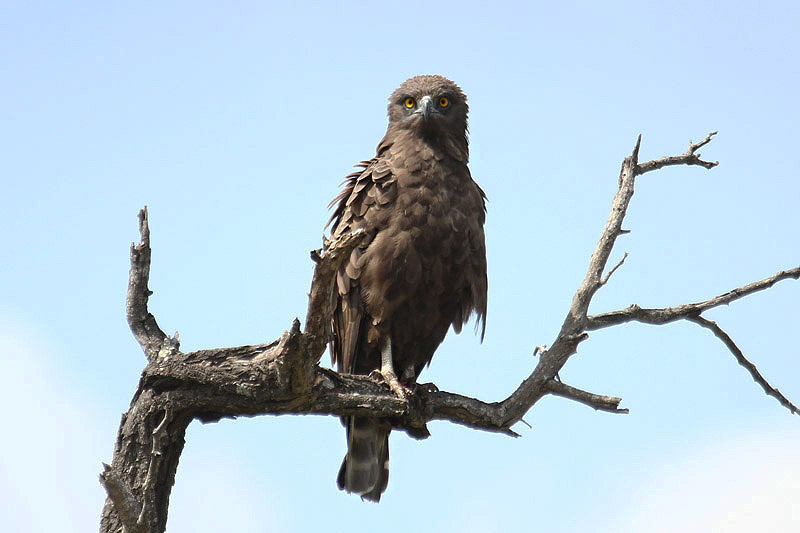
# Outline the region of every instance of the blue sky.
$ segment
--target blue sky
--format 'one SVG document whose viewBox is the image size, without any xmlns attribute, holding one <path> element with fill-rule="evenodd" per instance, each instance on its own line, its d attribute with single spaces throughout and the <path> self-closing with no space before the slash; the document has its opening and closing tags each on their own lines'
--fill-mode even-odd
<svg viewBox="0 0 800 533">
<path fill-rule="evenodd" d="M 406 77 L 437 72 L 458 82 L 470 98 L 471 172 L 489 195 L 487 231 L 490 290 L 486 339 L 450 334 L 423 377 L 446 389 L 492 401 L 508 395 L 534 366 L 532 348 L 554 340 L 607 216 L 621 161 L 643 133 L 642 160 L 678 153 L 713 129 L 721 132 L 702 154 L 721 163 L 716 169 L 674 168 L 642 176 L 612 262 L 628 251 L 630 258 L 593 300 L 596 313 L 631 305 L 668 306 L 712 296 L 800 263 L 800 182 L 797 163 L 799 7 L 783 1 L 754 7 L 711 2 L 412 3 L 230 4 L 5 2 L 0 8 L 0 176 L 4 193 L 0 266 L 0 399 L 7 406 L 0 458 L 0 522 L 5 530 L 95 530 L 104 496 L 97 480 L 101 461 L 110 461 L 120 415 L 126 410 L 145 360 L 124 319 L 129 243 L 138 239 L 136 213 L 145 203 L 150 209 L 153 253 L 150 308 L 166 332 L 180 331 L 183 350 L 268 342 L 304 315 L 312 265 L 307 252 L 319 246 L 330 200 L 354 163 L 371 156 L 386 127 L 386 98 Z M 717 339 L 691 323 L 658 327 L 632 325 L 594 332 L 560 374 L 571 385 L 623 398 L 629 416 L 608 415 L 565 400 L 547 397 L 528 414 L 518 440 L 434 422 L 427 442 L 393 434 L 390 485 L 379 506 L 336 491 L 334 481 L 345 446 L 343 429 L 332 417 L 266 417 L 190 426 L 172 498 L 168 531 L 375 531 L 406 531 L 413 526 L 435 531 L 752 531 L 767 521 L 772 531 L 787 531 L 800 520 L 799 420 L 764 395 Z M 770 290 L 709 313 L 782 392 L 799 402 L 797 282 L 783 282 Z"/>
</svg>

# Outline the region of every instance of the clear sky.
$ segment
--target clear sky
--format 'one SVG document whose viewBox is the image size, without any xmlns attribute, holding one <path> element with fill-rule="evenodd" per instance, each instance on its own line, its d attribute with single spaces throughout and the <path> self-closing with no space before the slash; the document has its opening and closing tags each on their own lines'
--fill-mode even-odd
<svg viewBox="0 0 800 533">
<path fill-rule="evenodd" d="M 352 165 L 371 156 L 386 127 L 386 98 L 404 79 L 419 73 L 440 73 L 458 82 L 470 98 L 471 172 L 489 195 L 487 230 L 490 289 L 486 340 L 481 345 L 470 329 L 448 337 L 423 377 L 442 388 L 492 401 L 505 398 L 534 367 L 533 347 L 554 340 L 607 216 L 621 161 L 643 133 L 642 160 L 678 153 L 713 130 L 721 132 L 702 154 L 721 163 L 716 169 L 673 168 L 641 177 L 613 262 L 627 250 L 629 259 L 594 299 L 595 314 L 631 305 L 665 306 L 700 300 L 800 263 L 800 173 L 798 163 L 798 3 L 636 2 L 273 3 L 7 2 L 0 4 L 0 175 L 3 195 L 0 275 L 0 400 L 5 408 L 0 454 L 0 529 L 7 531 L 95 531 L 104 497 L 96 476 L 111 456 L 120 416 L 127 408 L 145 360 L 124 319 L 130 241 L 138 240 L 136 211 L 148 204 L 152 231 L 151 309 L 166 332 L 180 331 L 183 350 L 268 342 L 304 315 L 312 265 L 307 252 L 320 244 L 328 203 Z M 800 522 L 800 420 L 763 394 L 720 342 L 693 323 L 658 327 L 631 325 L 593 333 L 560 374 L 571 385 L 623 398 L 629 416 L 603 414 L 566 400 L 547 397 L 527 415 L 519 440 L 432 422 L 430 440 L 419 442 L 393 434 L 389 488 L 378 506 L 337 491 L 334 480 L 345 448 L 344 430 L 334 417 L 264 417 L 190 426 L 170 506 L 169 532 L 229 531 L 793 531 Z M 798 282 L 788 281 L 710 314 L 781 391 L 800 402 Z"/>
</svg>

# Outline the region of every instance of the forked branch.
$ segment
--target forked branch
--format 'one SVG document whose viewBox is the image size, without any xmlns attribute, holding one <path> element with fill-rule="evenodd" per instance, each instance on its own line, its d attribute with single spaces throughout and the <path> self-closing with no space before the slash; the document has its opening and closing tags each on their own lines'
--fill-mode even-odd
<svg viewBox="0 0 800 533">
<path fill-rule="evenodd" d="M 625 309 L 600 314 L 588 317 L 587 330 L 595 330 L 624 323 L 634 321 L 650 324 L 659 325 L 694 316 L 713 308 L 731 303 L 746 296 L 769 288 L 781 280 L 800 278 L 800 266 L 792 269 L 781 271 L 769 277 L 734 289 L 710 299 L 701 302 L 686 304 L 668 308 L 642 308 L 634 304 Z"/>
<path fill-rule="evenodd" d="M 632 321 L 661 324 L 687 318 L 708 329 L 721 339 L 759 384 L 793 413 L 798 409 L 765 380 L 722 329 L 699 315 L 707 309 L 725 304 L 767 288 L 784 279 L 800 277 L 800 267 L 784 271 L 702 302 L 664 309 L 643 309 L 637 306 L 589 317 L 588 309 L 594 295 L 624 262 L 625 256 L 603 276 L 617 237 L 626 232 L 622 227 L 638 175 L 671 165 L 694 165 L 710 169 L 718 164 L 702 160 L 697 150 L 710 142 L 716 131 L 697 144 L 690 143 L 686 153 L 639 164 L 640 135 L 632 153 L 623 162 L 609 217 L 559 332 L 549 349 L 538 348 L 538 365 L 506 400 L 491 403 L 444 391 L 420 390 L 408 401 L 399 399 L 381 382 L 362 376 L 340 374 L 318 365 L 329 336 L 333 284 L 338 266 L 364 238 L 360 233 L 327 242 L 322 250 L 311 253 L 316 264 L 311 286 L 307 318 L 303 332 L 297 319 L 280 339 L 264 344 L 181 353 L 177 334 L 171 338 L 162 331 L 147 308 L 151 252 L 147 209 L 139 214 L 140 243 L 132 246 L 127 311 L 130 326 L 148 360 L 129 410 L 122 419 L 111 467 L 106 465 L 100 479 L 108 494 L 101 524 L 101 532 L 164 532 L 169 498 L 187 425 L 195 419 L 207 422 L 229 417 L 281 414 L 367 415 L 383 418 L 418 439 L 428 436 L 426 423 L 431 420 L 445 420 L 472 428 L 514 435 L 512 427 L 541 398 L 551 393 L 611 413 L 627 413 L 619 398 L 587 392 L 561 382 L 557 375 L 590 331 Z"/>
</svg>

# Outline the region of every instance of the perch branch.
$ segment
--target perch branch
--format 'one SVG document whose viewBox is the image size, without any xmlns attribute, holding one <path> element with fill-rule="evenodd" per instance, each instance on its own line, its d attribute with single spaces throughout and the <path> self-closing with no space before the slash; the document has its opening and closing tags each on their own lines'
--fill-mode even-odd
<svg viewBox="0 0 800 533">
<path fill-rule="evenodd" d="M 750 374 L 755 382 L 761 386 L 766 394 L 773 397 L 793 414 L 800 414 L 800 410 L 778 390 L 770 385 L 758 370 L 756 366 L 748 360 L 740 349 L 726 332 L 715 322 L 698 315 L 686 317 L 688 320 L 708 329 L 718 338 L 722 341 L 735 357 L 738 363 L 746 369 Z"/>
</svg>

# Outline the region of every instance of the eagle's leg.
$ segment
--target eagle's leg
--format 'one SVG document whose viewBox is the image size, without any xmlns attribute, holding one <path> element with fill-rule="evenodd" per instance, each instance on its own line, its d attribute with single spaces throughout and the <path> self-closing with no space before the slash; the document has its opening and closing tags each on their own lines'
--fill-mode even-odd
<svg viewBox="0 0 800 533">
<path fill-rule="evenodd" d="M 393 392 L 401 399 L 407 399 L 413 394 L 411 390 L 400 382 L 394 369 L 391 345 L 391 340 L 388 336 L 384 345 L 381 351 L 381 366 L 380 373 Z"/>
</svg>

